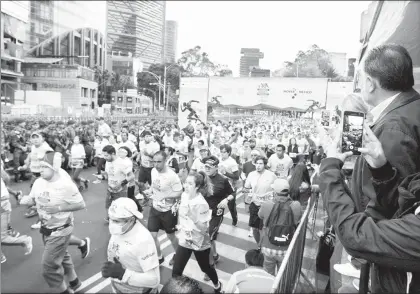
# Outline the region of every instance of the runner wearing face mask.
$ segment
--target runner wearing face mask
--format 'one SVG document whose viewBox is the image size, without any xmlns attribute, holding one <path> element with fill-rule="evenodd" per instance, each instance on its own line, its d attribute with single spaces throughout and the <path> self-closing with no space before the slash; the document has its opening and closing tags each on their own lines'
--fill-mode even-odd
<svg viewBox="0 0 420 294">
<path fill-rule="evenodd" d="M 157 288 L 160 283 L 159 261 L 154 240 L 150 232 L 138 221 L 144 217 L 138 210 L 134 201 L 127 198 L 119 198 L 113 202 L 108 211 L 110 221 L 109 225 L 109 229 L 111 236 L 108 246 L 107 254 L 108 260 L 102 267 L 102 276 L 105 278 L 111 278 L 111 283 L 114 293 L 157 293 Z"/>
</svg>

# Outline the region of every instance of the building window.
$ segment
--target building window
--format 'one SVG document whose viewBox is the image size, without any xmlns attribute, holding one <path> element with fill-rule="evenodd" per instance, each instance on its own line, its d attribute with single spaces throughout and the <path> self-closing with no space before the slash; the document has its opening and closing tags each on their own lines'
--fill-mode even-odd
<svg viewBox="0 0 420 294">
<path fill-rule="evenodd" d="M 81 89 L 81 97 L 89 98 L 88 97 L 88 89 L 83 87 Z"/>
<path fill-rule="evenodd" d="M 96 92 L 95 94 L 96 90 L 95 89 L 91 89 L 90 92 L 91 92 L 91 96 L 89 97 L 94 98 L 95 98 L 95 96 Z"/>
<path fill-rule="evenodd" d="M 111 102 L 115 102 L 115 97 L 112 97 L 111 100 Z"/>
<path fill-rule="evenodd" d="M 127 97 L 127 102 L 132 102 L 132 97 Z"/>
<path fill-rule="evenodd" d="M 123 98 L 122 97 L 118 97 L 118 102 L 122 102 L 123 100 Z"/>
</svg>

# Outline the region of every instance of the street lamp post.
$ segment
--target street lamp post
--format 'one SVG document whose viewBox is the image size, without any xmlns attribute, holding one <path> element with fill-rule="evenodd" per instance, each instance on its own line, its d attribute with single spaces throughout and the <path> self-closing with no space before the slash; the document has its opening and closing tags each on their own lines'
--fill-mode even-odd
<svg viewBox="0 0 420 294">
<path fill-rule="evenodd" d="M 167 90 L 166 82 L 167 76 L 167 70 L 176 65 L 177 64 L 172 64 L 168 66 L 164 66 L 164 77 L 163 86 L 164 94 L 163 92 L 164 97 L 163 102 L 166 103 L 165 108 L 167 111 L 168 109 L 168 100 L 166 96 L 168 95 L 166 94 Z"/>
<path fill-rule="evenodd" d="M 158 82 L 159 86 L 158 85 L 159 91 L 159 93 L 158 106 L 160 110 L 160 105 L 161 89 L 162 84 L 161 81 L 161 77 L 157 75 L 156 74 L 149 71 L 144 71 L 142 72 L 148 73 L 155 77 Z M 165 91 L 164 92 L 165 94 Z"/>
</svg>

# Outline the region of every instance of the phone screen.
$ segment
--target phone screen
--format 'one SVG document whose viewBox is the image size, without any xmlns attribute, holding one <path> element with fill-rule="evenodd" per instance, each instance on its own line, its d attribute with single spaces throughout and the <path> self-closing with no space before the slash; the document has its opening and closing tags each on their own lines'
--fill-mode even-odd
<svg viewBox="0 0 420 294">
<path fill-rule="evenodd" d="M 354 155 L 360 155 L 358 149 L 362 147 L 363 126 L 365 118 L 365 114 L 360 112 L 345 111 L 343 117 L 343 121 L 342 144 L 342 152 L 352 151 Z"/>
</svg>

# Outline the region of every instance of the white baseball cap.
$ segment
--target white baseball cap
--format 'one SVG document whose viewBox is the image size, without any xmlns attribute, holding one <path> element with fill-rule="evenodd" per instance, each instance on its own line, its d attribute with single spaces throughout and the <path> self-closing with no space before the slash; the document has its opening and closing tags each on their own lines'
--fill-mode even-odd
<svg viewBox="0 0 420 294">
<path fill-rule="evenodd" d="M 279 193 L 289 191 L 290 187 L 289 183 L 287 180 L 283 179 L 276 179 L 271 186 L 274 191 L 274 192 Z"/>
<path fill-rule="evenodd" d="M 126 197 L 122 197 L 117 199 L 113 201 L 108 211 L 109 217 L 111 218 L 120 219 L 129 218 L 133 216 L 134 216 L 138 219 L 143 219 L 143 214 L 138 211 L 136 203 L 131 199 Z"/>
</svg>

